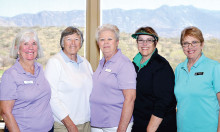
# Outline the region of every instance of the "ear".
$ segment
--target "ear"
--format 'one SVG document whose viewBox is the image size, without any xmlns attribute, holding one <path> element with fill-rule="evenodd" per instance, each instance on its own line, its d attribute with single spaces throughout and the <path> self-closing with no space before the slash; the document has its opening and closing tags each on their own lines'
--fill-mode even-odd
<svg viewBox="0 0 220 132">
<path fill-rule="evenodd" d="M 15 45 L 14 48 L 15 51 L 18 50 L 17 53 L 18 54 L 20 54 L 19 49 L 17 49 L 17 45 Z"/>
<path fill-rule="evenodd" d="M 116 46 L 118 47 L 119 41 L 118 39 L 116 42 Z"/>
<path fill-rule="evenodd" d="M 202 50 L 204 47 L 204 42 L 202 42 L 201 44 Z"/>
</svg>

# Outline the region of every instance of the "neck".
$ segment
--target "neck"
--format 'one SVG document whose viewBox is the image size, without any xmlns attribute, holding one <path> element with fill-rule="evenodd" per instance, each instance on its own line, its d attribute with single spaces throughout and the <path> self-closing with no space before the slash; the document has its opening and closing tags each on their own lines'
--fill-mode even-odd
<svg viewBox="0 0 220 132">
<path fill-rule="evenodd" d="M 111 59 L 117 52 L 117 49 L 116 51 L 109 53 L 103 53 L 105 59 L 105 63 Z"/>
<path fill-rule="evenodd" d="M 190 71 L 191 67 L 196 63 L 201 56 L 201 54 L 199 54 L 196 58 L 188 59 L 187 68 L 188 66 L 188 71 Z"/>
<path fill-rule="evenodd" d="M 142 64 L 149 59 L 151 58 L 149 57 L 151 57 L 153 53 L 150 54 L 146 56 L 143 56 L 142 54 L 142 58 L 140 62 Z"/>
<path fill-rule="evenodd" d="M 69 58 L 74 61 L 77 62 L 77 55 L 70 55 Z"/>
<path fill-rule="evenodd" d="M 142 58 L 140 62 L 142 64 L 147 61 L 150 57 L 151 56 L 142 56 Z"/>
<path fill-rule="evenodd" d="M 26 61 L 22 59 L 20 59 L 19 62 L 24 70 L 27 72 L 31 72 L 29 73 L 34 74 L 34 61 Z"/>
<path fill-rule="evenodd" d="M 73 61 L 77 62 L 77 54 L 68 54 L 64 52 L 67 57 Z"/>
</svg>

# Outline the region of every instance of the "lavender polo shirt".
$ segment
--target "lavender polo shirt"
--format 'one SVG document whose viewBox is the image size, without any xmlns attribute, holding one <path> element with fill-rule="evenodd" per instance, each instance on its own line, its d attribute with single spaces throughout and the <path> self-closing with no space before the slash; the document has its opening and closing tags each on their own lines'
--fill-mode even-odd
<svg viewBox="0 0 220 132">
<path fill-rule="evenodd" d="M 47 132 L 52 128 L 54 120 L 53 119 L 51 108 L 49 103 L 51 95 L 51 90 L 48 82 L 45 78 L 42 66 L 40 66 L 36 61 L 35 64 L 35 71 L 34 75 L 31 74 L 25 71 L 24 70 L 20 64 L 17 59 L 16 63 L 10 68 L 4 72 L 4 73 L 1 80 L 0 89 L 0 100 L 15 100 L 14 106 L 12 110 L 12 113 L 15 118 L 16 121 L 21 132 Z"/>
<path fill-rule="evenodd" d="M 123 89 L 136 89 L 136 73 L 133 65 L 129 59 L 125 56 L 122 54 L 120 49 L 118 49 L 118 51 L 104 66 L 104 58 L 101 59 L 99 65 L 97 69 L 93 75 L 93 89 L 90 97 L 91 113 L 91 126 L 96 127 L 118 127 L 122 111 L 123 103 L 124 102 Z"/>
</svg>

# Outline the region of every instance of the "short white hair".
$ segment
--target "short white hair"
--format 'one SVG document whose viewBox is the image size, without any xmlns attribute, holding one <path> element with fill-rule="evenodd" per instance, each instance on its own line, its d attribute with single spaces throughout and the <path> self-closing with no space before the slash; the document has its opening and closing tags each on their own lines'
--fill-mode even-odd
<svg viewBox="0 0 220 132">
<path fill-rule="evenodd" d="M 98 27 L 96 31 L 96 41 L 98 42 L 99 37 L 101 32 L 104 31 L 111 31 L 115 34 L 116 40 L 117 41 L 119 41 L 119 36 L 120 32 L 117 26 L 112 24 L 103 24 L 103 25 Z"/>
<path fill-rule="evenodd" d="M 32 38 L 36 41 L 38 48 L 37 57 L 35 58 L 41 58 L 43 55 L 43 50 L 40 44 L 37 33 L 32 29 L 26 29 L 24 30 L 23 30 L 17 34 L 12 44 L 11 50 L 10 53 L 10 57 L 16 59 L 18 58 L 18 53 L 21 42 L 26 40 Z M 32 34 L 34 35 L 29 35 Z"/>
</svg>

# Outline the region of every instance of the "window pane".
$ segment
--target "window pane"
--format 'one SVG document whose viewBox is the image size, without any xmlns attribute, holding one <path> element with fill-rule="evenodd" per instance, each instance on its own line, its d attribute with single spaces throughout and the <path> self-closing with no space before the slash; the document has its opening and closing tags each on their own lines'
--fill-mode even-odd
<svg viewBox="0 0 220 132">
<path fill-rule="evenodd" d="M 41 64 L 45 65 L 47 61 L 51 56 L 55 54 L 61 50 L 59 42 L 60 40 L 61 32 L 68 26 L 74 26 L 80 29 L 85 36 L 85 27 L 86 23 L 85 22 L 86 0 L 26 0 L 21 0 L 17 1 L 11 0 L 1 1 L 0 8 L 0 78 L 2 75 L 3 71 L 11 66 L 15 60 L 9 58 L 9 54 L 12 42 L 14 39 L 17 33 L 23 29 L 28 28 L 33 28 L 38 34 L 39 39 L 42 46 L 44 50 L 44 57 L 38 60 Z M 79 52 L 80 56 L 84 56 L 84 50 L 85 42 Z"/>
<path fill-rule="evenodd" d="M 155 29 L 159 36 L 159 42 L 157 45 L 160 54 L 163 56 L 170 62 L 173 69 L 181 62 L 185 60 L 186 56 L 184 55 L 179 41 L 181 32 L 185 27 L 190 26 L 195 26 L 202 30 L 203 34 L 205 38 L 205 46 L 203 50 L 206 56 L 210 58 L 215 60 L 220 61 L 220 39 L 220 24 L 219 26 L 220 18 L 220 9 L 216 5 L 220 5 L 220 1 L 215 0 L 212 4 L 207 0 L 194 1 L 190 0 L 181 1 L 165 0 L 167 1 L 161 0 L 149 1 L 139 0 L 135 0 L 135 2 L 132 0 L 101 0 L 101 12 L 102 16 L 101 20 L 102 24 L 108 23 L 117 25 L 121 31 L 119 47 L 123 50 L 121 51 L 133 61 L 133 58 L 138 52 L 135 40 L 131 38 L 131 34 L 135 32 L 139 27 L 145 26 L 149 26 Z"/>
</svg>

